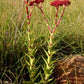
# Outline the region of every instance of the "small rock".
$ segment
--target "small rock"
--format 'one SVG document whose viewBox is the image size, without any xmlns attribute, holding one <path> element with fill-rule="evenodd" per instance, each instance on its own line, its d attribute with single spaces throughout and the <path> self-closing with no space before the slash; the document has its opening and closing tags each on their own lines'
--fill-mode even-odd
<svg viewBox="0 0 84 84">
<path fill-rule="evenodd" d="M 84 57 L 79 55 L 72 55 L 68 57 L 63 59 L 62 60 L 58 62 L 58 69 L 55 73 L 56 75 L 59 74 L 57 78 L 56 79 L 56 84 L 67 84 L 68 81 L 70 84 L 84 84 Z"/>
</svg>

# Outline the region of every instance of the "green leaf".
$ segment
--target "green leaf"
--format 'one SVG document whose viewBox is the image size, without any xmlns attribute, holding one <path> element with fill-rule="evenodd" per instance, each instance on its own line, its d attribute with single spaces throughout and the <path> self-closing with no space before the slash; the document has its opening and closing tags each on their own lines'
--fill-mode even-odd
<svg viewBox="0 0 84 84">
<path fill-rule="evenodd" d="M 28 36 L 28 40 L 30 40 L 30 32 L 27 31 Z"/>
<path fill-rule="evenodd" d="M 54 64 L 56 61 L 57 60 L 54 60 L 50 62 L 50 65 Z"/>
<path fill-rule="evenodd" d="M 58 51 L 56 50 L 57 51 L 52 51 L 52 55 L 56 53 Z"/>
<path fill-rule="evenodd" d="M 42 58 L 46 64 L 47 65 L 48 64 L 46 59 L 42 56 Z"/>
<path fill-rule="evenodd" d="M 56 81 L 53 77 L 50 81 L 47 82 L 51 82 L 48 84 L 55 84 L 55 80 Z"/>
<path fill-rule="evenodd" d="M 43 70 L 45 75 L 48 74 L 50 76 L 52 74 L 49 74 L 49 70 L 46 69 L 46 67 L 42 67 Z"/>
<path fill-rule="evenodd" d="M 41 79 L 40 84 L 42 84 L 44 80 L 44 78 L 43 73 L 40 73 Z"/>
<path fill-rule="evenodd" d="M 52 66 L 51 71 L 50 69 L 50 73 L 51 75 L 53 71 L 55 67 L 56 66 Z"/>
<path fill-rule="evenodd" d="M 26 64 L 30 66 L 30 64 L 26 59 L 25 62 L 28 63 Z"/>
<path fill-rule="evenodd" d="M 34 77 L 36 75 L 38 71 L 41 66 L 40 64 L 36 69 L 35 67 L 33 71 L 34 73 Z"/>
<path fill-rule="evenodd" d="M 37 79 L 41 72 L 40 72 L 35 76 L 34 81 Z"/>
<path fill-rule="evenodd" d="M 27 43 L 25 42 L 22 46 L 22 47 L 27 46 L 28 47 Z"/>
<path fill-rule="evenodd" d="M 43 48 L 44 51 L 49 58 L 49 55 L 47 51 Z"/>
<path fill-rule="evenodd" d="M 32 51 L 33 56 L 37 51 L 36 46 Z"/>
<path fill-rule="evenodd" d="M 48 82 L 52 81 L 54 78 L 52 78 L 48 80 Z"/>
<path fill-rule="evenodd" d="M 32 84 L 31 81 L 23 81 L 23 84 Z"/>
<path fill-rule="evenodd" d="M 38 60 L 42 57 L 39 56 L 39 58 L 35 60 L 35 64 L 33 65 L 35 65 L 40 61 Z"/>
<path fill-rule="evenodd" d="M 45 65 L 44 68 L 42 65 L 42 68 L 44 72 L 45 75 L 47 72 Z"/>
<path fill-rule="evenodd" d="M 25 54 L 30 60 L 31 58 L 26 52 Z"/>
<path fill-rule="evenodd" d="M 31 72 L 30 69 L 29 65 L 28 67 L 27 65 L 27 69 L 29 73 Z"/>
</svg>

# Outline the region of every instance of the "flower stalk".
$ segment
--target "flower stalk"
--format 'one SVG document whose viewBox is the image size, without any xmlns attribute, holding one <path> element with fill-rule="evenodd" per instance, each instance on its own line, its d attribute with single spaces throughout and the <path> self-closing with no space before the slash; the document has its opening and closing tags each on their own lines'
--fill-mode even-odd
<svg viewBox="0 0 84 84">
<path fill-rule="evenodd" d="M 36 77 L 38 69 L 40 68 L 36 66 L 37 62 L 36 57 L 35 59 L 35 54 L 37 50 L 35 46 L 35 49 L 33 46 L 34 42 L 31 37 L 31 33 L 30 24 L 32 14 L 33 6 L 30 7 L 30 12 L 29 9 L 29 5 L 28 7 L 29 3 L 29 0 L 25 1 L 27 0 L 24 0 L 26 8 L 27 20 L 27 34 L 28 38 L 27 36 L 27 42 L 25 43 L 27 48 L 28 48 L 28 52 L 26 53 L 25 54 L 26 58 L 25 56 L 25 61 L 27 65 L 27 68 L 29 73 L 30 81 L 28 83 L 34 84 L 37 77 Z"/>
<path fill-rule="evenodd" d="M 36 5 L 40 10 L 45 21 L 47 26 L 48 26 L 49 32 L 52 33 L 51 27 L 50 26 L 48 22 L 42 9 L 42 8 L 37 5 Z"/>
<path fill-rule="evenodd" d="M 47 59 L 46 59 L 43 57 L 42 57 L 45 63 L 45 67 L 43 67 L 45 78 L 44 76 L 44 80 L 43 84 L 47 84 L 53 80 L 54 79 L 50 77 L 52 74 L 55 66 L 54 65 L 55 60 L 52 60 L 54 53 L 55 55 L 55 50 L 54 52 L 52 45 L 53 47 L 54 42 L 53 44 L 53 40 L 54 34 L 56 30 L 59 25 L 59 23 L 60 23 L 65 11 L 66 5 L 70 4 L 70 2 L 64 1 L 63 1 L 57 0 L 59 1 L 50 2 L 52 3 L 50 4 L 55 6 L 57 10 L 56 11 L 56 16 L 55 20 L 56 28 L 55 26 L 53 30 L 51 30 L 51 27 L 49 25 L 44 13 L 42 9 L 43 8 L 40 8 L 37 4 L 37 6 L 40 10 L 44 19 L 47 24 L 50 34 L 50 39 L 48 41 L 48 48 L 47 52 L 44 48 L 44 52 L 46 53 Z M 63 11 L 58 21 L 57 20 L 58 16 L 58 12 L 59 6 L 63 6 Z M 58 3 L 57 4 L 57 2 L 58 2 Z"/>
<path fill-rule="evenodd" d="M 55 24 L 57 24 L 57 23 L 58 11 L 59 7 L 57 7 L 56 13 Z"/>
</svg>

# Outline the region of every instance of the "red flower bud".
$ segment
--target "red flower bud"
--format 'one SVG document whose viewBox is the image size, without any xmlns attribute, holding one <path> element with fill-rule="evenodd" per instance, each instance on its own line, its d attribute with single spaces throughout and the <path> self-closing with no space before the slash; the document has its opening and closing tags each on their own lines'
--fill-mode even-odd
<svg viewBox="0 0 84 84">
<path fill-rule="evenodd" d="M 71 2 L 67 0 L 65 0 L 61 2 L 66 6 L 69 6 L 67 5 L 71 4 Z"/>
<path fill-rule="evenodd" d="M 72 3 L 68 0 L 60 1 L 61 0 L 57 0 L 52 2 L 51 1 L 50 5 L 53 6 L 57 7 L 65 5 L 67 6 Z"/>
<path fill-rule="evenodd" d="M 35 2 L 36 1 L 30 1 L 29 6 L 33 6 Z"/>
<path fill-rule="evenodd" d="M 44 0 L 36 0 L 34 1 L 30 1 L 29 6 L 33 6 L 35 2 L 37 4 L 38 4 L 42 2 L 44 2 Z"/>
<path fill-rule="evenodd" d="M 35 4 L 36 2 L 37 4 L 41 2 L 44 2 L 44 0 L 35 0 Z"/>
</svg>

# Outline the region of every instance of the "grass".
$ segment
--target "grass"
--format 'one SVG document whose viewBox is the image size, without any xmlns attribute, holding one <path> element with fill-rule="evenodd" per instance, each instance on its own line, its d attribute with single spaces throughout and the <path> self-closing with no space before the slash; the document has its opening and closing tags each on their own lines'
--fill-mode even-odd
<svg viewBox="0 0 84 84">
<path fill-rule="evenodd" d="M 26 47 L 23 47 L 25 41 L 27 41 L 27 34 L 26 36 L 27 27 L 26 29 L 27 23 L 26 14 L 24 2 L 23 0 L 15 0 L 17 1 L 11 0 L 0 0 L 0 68 L 1 66 L 0 73 L 0 77 L 5 80 L 6 78 L 4 74 L 5 73 L 6 75 L 8 71 L 8 74 L 12 73 L 13 77 L 13 80 L 16 76 L 19 80 L 18 74 L 22 75 L 23 78 L 23 74 L 19 73 L 20 69 L 22 69 L 22 72 L 25 73 L 26 73 L 25 70 L 24 65 L 25 67 L 25 63 L 23 59 L 24 53 L 22 53 L 26 51 Z M 59 49 L 55 56 L 60 59 L 65 56 L 71 54 L 83 54 L 84 52 L 84 16 L 84 1 L 82 0 L 81 1 L 77 0 L 71 0 L 71 5 L 66 8 L 66 11 L 59 26 L 57 30 L 55 39 L 53 40 L 57 42 L 58 40 L 58 44 L 56 46 L 55 44 L 55 49 Z M 32 17 L 33 16 L 31 21 L 32 35 L 32 39 L 34 39 L 34 46 L 36 46 L 38 47 L 38 51 L 37 55 L 41 54 L 43 53 L 41 48 L 42 46 L 46 46 L 46 40 L 49 34 L 47 26 L 46 26 L 43 18 L 41 15 L 40 11 L 36 8 L 34 8 Z M 55 24 L 54 25 L 55 12 L 55 8 L 50 6 L 49 3 L 52 1 L 48 0 L 45 0 L 44 5 L 43 3 L 43 8 L 49 23 L 52 28 L 54 28 Z M 59 11 L 59 16 L 61 12 L 62 11 Z M 16 70 L 16 74 L 14 74 L 15 72 Z M 7 72 L 3 71 L 6 70 Z"/>
</svg>

